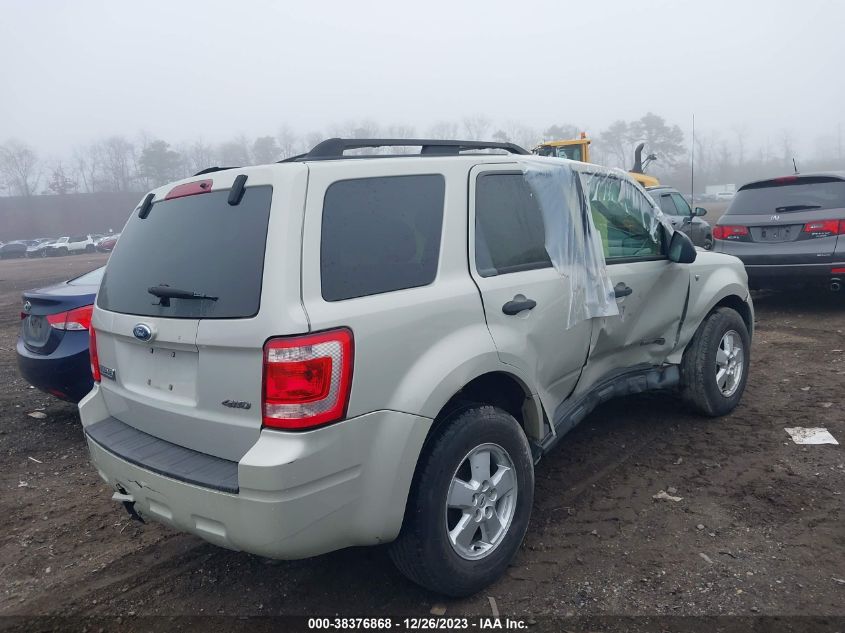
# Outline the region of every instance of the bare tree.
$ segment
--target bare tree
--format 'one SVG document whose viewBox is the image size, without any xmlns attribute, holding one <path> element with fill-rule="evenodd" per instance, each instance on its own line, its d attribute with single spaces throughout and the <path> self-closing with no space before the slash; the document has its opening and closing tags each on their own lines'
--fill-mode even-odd
<svg viewBox="0 0 845 633">
<path fill-rule="evenodd" d="M 103 160 L 103 173 L 106 189 L 112 191 L 131 191 L 136 180 L 134 146 L 124 136 L 111 136 L 100 143 Z"/>
<path fill-rule="evenodd" d="M 491 121 L 486 117 L 482 115 L 476 115 L 464 118 L 463 123 L 464 131 L 467 137 L 467 140 L 484 140 L 488 136 L 491 125 Z"/>
<path fill-rule="evenodd" d="M 76 192 L 78 188 L 78 182 L 66 174 L 62 161 L 57 161 L 50 170 L 50 176 L 47 183 L 47 188 L 44 193 L 51 193 L 61 195 Z"/>
<path fill-rule="evenodd" d="M 0 173 L 10 191 L 22 196 L 30 196 L 35 193 L 41 175 L 38 158 L 34 149 L 22 142 L 11 138 L 4 145 L 0 145 Z"/>
<path fill-rule="evenodd" d="M 222 165 L 227 166 L 240 166 L 249 165 L 251 161 L 249 143 L 248 139 L 242 134 L 237 137 L 220 145 L 219 152 Z"/>
<path fill-rule="evenodd" d="M 279 130 L 277 136 L 280 154 L 279 159 L 291 157 L 300 153 L 301 143 L 300 139 L 290 127 L 283 125 Z"/>
<path fill-rule="evenodd" d="M 180 150 L 186 165 L 185 172 L 193 174 L 215 165 L 217 162 L 212 146 L 200 139 L 195 141 L 188 146 Z"/>
<path fill-rule="evenodd" d="M 458 136 L 458 126 L 456 123 L 447 121 L 441 121 L 434 124 L 428 131 L 427 136 L 433 139 L 456 139 Z"/>
</svg>

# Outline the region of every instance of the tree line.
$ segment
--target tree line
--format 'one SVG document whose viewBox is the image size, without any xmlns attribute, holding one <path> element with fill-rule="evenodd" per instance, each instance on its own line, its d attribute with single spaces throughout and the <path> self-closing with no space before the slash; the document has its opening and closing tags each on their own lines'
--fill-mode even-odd
<svg viewBox="0 0 845 633">
<path fill-rule="evenodd" d="M 21 140 L 9 139 L 0 146 L 0 190 L 1 194 L 24 196 L 109 191 L 144 191 L 190 175 L 211 166 L 235 166 L 270 163 L 305 152 L 327 137 L 369 138 L 452 138 L 513 142 L 529 149 L 546 140 L 576 138 L 584 129 L 574 124 L 557 123 L 540 130 L 515 122 L 495 123 L 485 116 L 477 115 L 457 121 L 443 121 L 419 131 L 413 125 L 397 124 L 383 126 L 370 119 L 332 126 L 325 132 L 298 133 L 283 125 L 276 134 L 250 138 L 242 134 L 220 143 L 210 143 L 199 139 L 188 142 L 173 143 L 141 133 L 134 140 L 122 135 L 110 136 L 76 148 L 65 158 L 44 157 L 34 148 Z M 627 169 L 632 166 L 634 147 L 642 141 L 646 146 L 646 154 L 655 154 L 657 158 L 648 171 L 685 192 L 690 191 L 691 161 L 694 157 L 696 190 L 701 192 L 706 184 L 738 183 L 791 171 L 796 145 L 794 136 L 787 130 L 755 147 L 750 146 L 748 128 L 738 125 L 725 132 L 697 132 L 693 143 L 678 125 L 669 123 L 662 117 L 650 112 L 635 120 L 617 120 L 591 137 L 591 160 L 596 163 Z M 843 149 L 840 127 L 818 142 L 816 154 L 812 159 L 798 158 L 802 170 L 843 168 Z"/>
</svg>

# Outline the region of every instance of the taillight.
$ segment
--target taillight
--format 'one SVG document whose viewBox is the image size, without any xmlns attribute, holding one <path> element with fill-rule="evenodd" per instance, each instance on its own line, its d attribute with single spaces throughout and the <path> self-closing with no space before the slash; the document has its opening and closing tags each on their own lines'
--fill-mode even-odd
<svg viewBox="0 0 845 633">
<path fill-rule="evenodd" d="M 821 220 L 809 222 L 804 226 L 803 232 L 810 233 L 820 237 L 842 234 L 845 233 L 845 220 Z"/>
<path fill-rule="evenodd" d="M 748 228 L 744 226 L 730 225 L 718 225 L 713 228 L 713 238 L 723 240 L 742 237 L 749 234 Z"/>
<path fill-rule="evenodd" d="M 263 388 L 263 422 L 265 426 L 278 429 L 295 430 L 307 429 L 339 421 L 345 416 L 350 393 L 353 363 L 353 337 L 351 331 L 345 328 L 309 335 L 269 339 L 264 347 Z"/>
<path fill-rule="evenodd" d="M 93 311 L 93 304 L 70 310 L 71 311 L 55 314 L 47 315 L 47 320 L 51 327 L 58 330 L 65 330 L 76 331 L 89 330 Z"/>
<path fill-rule="evenodd" d="M 90 327 L 89 336 L 89 354 L 91 371 L 94 381 L 99 383 L 101 380 L 101 375 L 98 354 L 95 330 Z"/>
</svg>

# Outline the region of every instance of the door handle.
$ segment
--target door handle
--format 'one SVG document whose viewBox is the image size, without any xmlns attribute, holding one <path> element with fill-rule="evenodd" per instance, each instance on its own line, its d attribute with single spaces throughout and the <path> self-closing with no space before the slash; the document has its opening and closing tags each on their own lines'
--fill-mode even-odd
<svg viewBox="0 0 845 633">
<path fill-rule="evenodd" d="M 515 315 L 525 310 L 530 310 L 537 306 L 537 301 L 523 297 L 518 299 L 521 295 L 517 295 L 515 298 L 505 303 L 502 307 L 502 312 L 507 315 Z"/>
<path fill-rule="evenodd" d="M 619 282 L 614 288 L 615 298 L 620 298 L 631 295 L 633 293 L 633 289 L 625 284 L 624 282 Z"/>
</svg>

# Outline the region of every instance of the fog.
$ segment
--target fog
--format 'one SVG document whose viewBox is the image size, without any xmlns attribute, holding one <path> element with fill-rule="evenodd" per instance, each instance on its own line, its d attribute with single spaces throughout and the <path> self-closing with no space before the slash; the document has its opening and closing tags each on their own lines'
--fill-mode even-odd
<svg viewBox="0 0 845 633">
<path fill-rule="evenodd" d="M 767 2 L 643 0 L 592 2 L 333 2 L 209 1 L 150 2 L 3 0 L 0 27 L 0 143 L 13 139 L 33 149 L 43 164 L 70 161 L 75 149 L 118 135 L 139 147 L 157 138 L 177 147 L 198 141 L 211 144 L 283 133 L 315 138 L 359 127 L 413 131 L 421 136 L 441 122 L 455 122 L 455 132 L 466 137 L 468 117 L 485 121 L 488 136 L 498 130 L 545 130 L 554 125 L 569 125 L 597 136 L 616 120 L 635 120 L 651 111 L 680 128 L 689 148 L 692 114 L 702 137 L 734 147 L 739 135 L 748 155 L 762 147 L 807 159 L 842 157 L 845 86 L 839 66 L 845 58 L 845 2 L 771 0 Z"/>
</svg>

